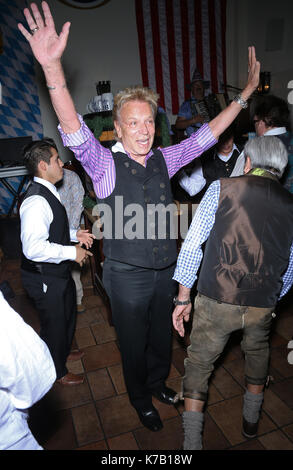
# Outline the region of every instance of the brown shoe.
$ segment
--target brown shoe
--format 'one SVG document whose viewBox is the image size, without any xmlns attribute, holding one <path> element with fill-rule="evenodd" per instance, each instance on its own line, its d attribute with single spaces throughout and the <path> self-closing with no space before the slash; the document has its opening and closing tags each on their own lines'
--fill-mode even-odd
<svg viewBox="0 0 293 470">
<path fill-rule="evenodd" d="M 67 361 L 75 361 L 79 360 L 83 357 L 85 353 L 82 351 L 76 350 L 72 350 L 68 356 L 67 359 Z"/>
<path fill-rule="evenodd" d="M 67 373 L 66 375 L 61 378 L 57 380 L 58 383 L 65 386 L 70 386 L 82 384 L 84 381 L 84 377 L 71 373 Z"/>
</svg>

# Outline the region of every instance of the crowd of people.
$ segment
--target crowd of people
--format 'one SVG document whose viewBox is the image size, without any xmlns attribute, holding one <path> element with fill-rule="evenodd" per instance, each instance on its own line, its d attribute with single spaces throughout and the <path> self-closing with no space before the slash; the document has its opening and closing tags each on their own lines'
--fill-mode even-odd
<svg viewBox="0 0 293 470">
<path fill-rule="evenodd" d="M 235 141 L 233 122 L 258 86 L 260 69 L 253 46 L 249 48 L 247 84 L 228 106 L 209 122 L 199 113 L 183 116 L 186 103 L 181 108 L 176 124 L 181 129 L 186 129 L 188 137 L 178 144 L 162 148 L 153 148 L 158 96 L 153 90 L 139 86 L 127 88 L 115 95 L 113 113 L 116 143 L 110 150 L 102 146 L 77 112 L 67 86 L 61 61 L 68 40 L 70 23 L 66 22 L 58 36 L 48 3 L 42 2 L 42 14 L 34 3 L 24 10 L 27 26 L 17 25 L 30 45 L 33 55 L 42 67 L 64 146 L 69 147 L 92 181 L 97 202 L 103 207 L 104 234 L 103 245 L 103 282 L 110 301 L 113 321 L 120 347 L 125 382 L 129 399 L 143 425 L 154 433 L 164 427 L 159 414 L 152 402 L 152 396 L 171 406 L 183 398 L 184 451 L 201 449 L 205 402 L 207 398 L 209 376 L 232 331 L 243 329 L 242 347 L 246 358 L 246 387 L 243 409 L 243 432 L 248 438 L 256 435 L 263 397 L 263 390 L 268 374 L 269 349 L 268 338 L 275 307 L 279 299 L 289 291 L 293 282 L 293 217 L 292 174 L 285 175 L 286 181 L 281 180 L 288 163 L 288 151 L 291 134 L 287 131 L 289 114 L 282 107 L 282 100 L 275 98 L 266 106 L 256 107 L 254 119 L 257 137 L 248 141 L 243 150 Z M 66 361 L 80 359 L 84 353 L 72 348 L 78 306 L 82 304 L 80 273 L 72 274 L 88 260 L 95 236 L 80 227 L 83 189 L 76 177 L 65 170 L 53 140 L 46 138 L 29 145 L 25 151 L 25 161 L 33 179 L 20 207 L 22 255 L 21 269 L 23 284 L 28 294 L 34 301 L 40 316 L 40 344 L 46 355 L 51 357 L 50 377 L 35 398 L 24 402 L 28 407 L 45 393 L 55 380 L 62 386 L 75 386 L 83 383 L 84 377 L 67 372 Z M 170 180 L 179 171 L 181 186 L 192 196 L 204 189 L 204 193 L 178 257 L 176 241 L 172 236 L 171 224 L 167 217 L 163 236 L 159 231 L 158 222 L 148 226 L 148 214 L 160 205 L 164 211 L 173 200 Z M 189 320 L 192 309 L 190 290 L 197 281 L 197 295 L 194 306 L 193 324 L 185 367 L 182 396 L 165 385 L 171 362 L 172 325 L 183 337 L 184 322 Z M 130 218 L 119 218 L 118 211 L 124 213 L 134 205 L 141 208 L 142 237 L 133 238 L 126 235 Z M 196 70 L 190 85 L 194 101 L 204 96 L 205 83 Z M 37 446 L 29 434 L 27 438 L 0 444 L 4 448 Z M 7 393 L 10 409 L 5 414 L 21 416 L 23 407 Z M 200 163 L 188 175 L 183 169 L 195 159 Z M 281 235 L 277 228 L 282 222 L 283 230 Z"/>
</svg>

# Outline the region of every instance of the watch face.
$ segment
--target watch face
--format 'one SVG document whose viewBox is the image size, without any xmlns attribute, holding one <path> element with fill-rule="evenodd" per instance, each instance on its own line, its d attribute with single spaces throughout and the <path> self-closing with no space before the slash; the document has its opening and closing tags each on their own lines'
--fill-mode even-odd
<svg viewBox="0 0 293 470">
<path fill-rule="evenodd" d="M 109 2 L 111 0 L 58 0 L 60 1 L 66 5 L 81 9 L 89 9 L 98 7 Z"/>
</svg>

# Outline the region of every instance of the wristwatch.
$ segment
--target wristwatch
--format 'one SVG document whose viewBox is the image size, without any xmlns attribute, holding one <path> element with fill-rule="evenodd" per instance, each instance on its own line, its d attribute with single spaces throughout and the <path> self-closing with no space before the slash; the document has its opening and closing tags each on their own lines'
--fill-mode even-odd
<svg viewBox="0 0 293 470">
<path fill-rule="evenodd" d="M 173 300 L 173 302 L 175 306 L 182 305 L 187 305 L 191 303 L 191 299 L 189 298 L 188 300 L 184 301 L 182 301 L 178 300 L 177 296 L 175 296 Z"/>
<path fill-rule="evenodd" d="M 243 98 L 241 94 L 237 94 L 233 99 L 233 101 L 239 104 L 240 104 L 240 106 L 244 109 L 246 109 L 248 106 L 248 102 L 245 100 Z"/>
</svg>

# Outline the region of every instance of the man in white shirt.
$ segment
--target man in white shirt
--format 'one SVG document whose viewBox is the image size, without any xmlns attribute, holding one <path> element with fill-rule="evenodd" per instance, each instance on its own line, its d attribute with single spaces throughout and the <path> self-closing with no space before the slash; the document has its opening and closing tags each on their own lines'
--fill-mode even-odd
<svg viewBox="0 0 293 470">
<path fill-rule="evenodd" d="M 69 230 L 67 215 L 55 185 L 63 176 L 63 164 L 59 157 L 55 142 L 51 139 L 45 139 L 29 144 L 25 150 L 24 160 L 29 172 L 35 177 L 26 194 L 20 208 L 22 250 L 23 250 L 21 267 L 23 284 L 29 296 L 33 299 L 40 316 L 40 336 L 46 343 L 52 356 L 56 370 L 58 382 L 63 385 L 76 385 L 82 383 L 84 378 L 68 372 L 66 365 L 67 360 L 78 360 L 85 354 L 80 351 L 71 351 L 71 346 L 75 330 L 76 316 L 76 299 L 75 286 L 71 276 L 71 265 L 73 260 L 82 265 L 91 253 L 80 246 L 84 244 L 88 249 L 92 244 L 94 236 L 85 230 Z M 70 240 L 81 242 L 71 247 Z"/>
<path fill-rule="evenodd" d="M 285 171 L 285 176 L 292 179 L 293 165 L 292 137 L 291 133 L 287 131 L 290 113 L 287 103 L 282 99 L 272 95 L 264 96 L 261 101 L 255 108 L 253 120 L 257 137 L 262 136 L 277 136 L 283 143 L 285 145 L 288 152 L 288 164 L 289 168 Z M 243 174 L 245 163 L 245 157 L 243 151 L 238 159 L 231 176 L 239 176 Z M 288 185 L 287 189 L 291 190 Z M 281 182 L 283 185 L 283 180 Z"/>
<path fill-rule="evenodd" d="M 12 309 L 0 290 L 0 375 L 1 379 L 0 394 L 0 450 L 39 450 L 43 449 L 34 438 L 28 426 L 27 419 L 28 415 L 27 410 L 44 396 L 50 389 L 56 378 L 55 367 L 48 348 L 31 327 L 25 323 L 21 317 Z"/>
</svg>

